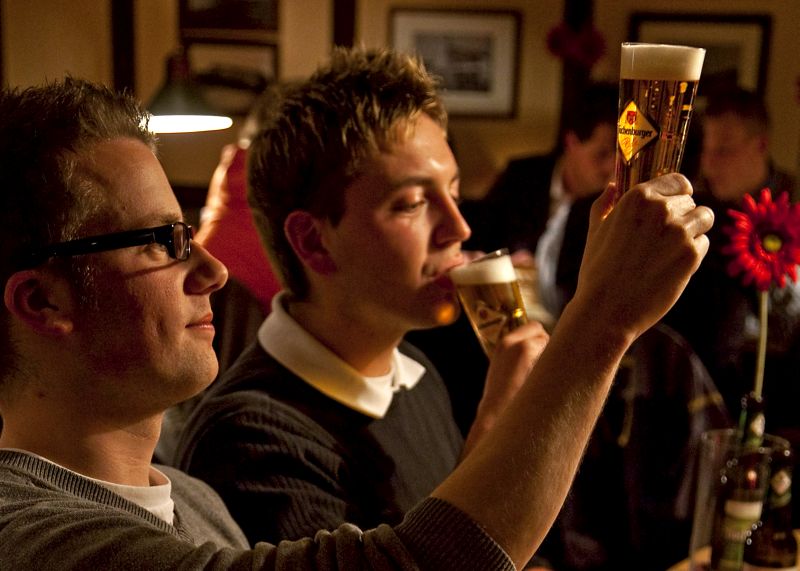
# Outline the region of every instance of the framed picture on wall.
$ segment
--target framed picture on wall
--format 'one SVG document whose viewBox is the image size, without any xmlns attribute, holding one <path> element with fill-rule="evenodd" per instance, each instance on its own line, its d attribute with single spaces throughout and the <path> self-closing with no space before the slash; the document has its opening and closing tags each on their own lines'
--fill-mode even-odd
<svg viewBox="0 0 800 571">
<path fill-rule="evenodd" d="M 276 80 L 278 73 L 278 46 L 271 44 L 259 44 L 243 41 L 195 40 L 186 42 L 185 46 L 194 78 L 202 87 L 207 101 L 215 108 L 235 116 L 245 116 L 249 111 L 257 96 L 272 82 Z"/>
<path fill-rule="evenodd" d="M 278 0 L 179 0 L 179 12 L 181 35 L 184 40 L 191 39 L 244 40 L 273 43 L 277 39 L 278 23 Z"/>
<path fill-rule="evenodd" d="M 716 14 L 664 13 L 636 12 L 630 16 L 630 38 L 634 41 L 681 44 L 702 47 L 707 50 L 701 78 L 699 95 L 714 89 L 723 89 L 731 84 L 763 95 L 766 87 L 771 29 L 771 16 L 760 14 L 738 14 L 734 15 Z"/>
<path fill-rule="evenodd" d="M 416 9 L 396 8 L 390 12 L 390 38 L 394 48 L 419 54 L 429 70 L 441 78 L 444 101 L 450 114 L 456 116 L 509 118 L 515 115 L 518 84 L 520 31 L 520 15 L 517 11 Z"/>
</svg>

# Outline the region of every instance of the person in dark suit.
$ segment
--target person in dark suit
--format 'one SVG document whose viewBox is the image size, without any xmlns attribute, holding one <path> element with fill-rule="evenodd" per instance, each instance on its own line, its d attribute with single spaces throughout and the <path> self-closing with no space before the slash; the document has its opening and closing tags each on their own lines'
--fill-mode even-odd
<svg viewBox="0 0 800 571">
<path fill-rule="evenodd" d="M 506 248 L 513 252 L 524 250 L 534 255 L 542 304 L 556 318 L 570 294 L 561 284 L 573 289 L 583 249 L 588 206 L 613 177 L 615 154 L 615 121 L 617 90 L 614 85 L 596 84 L 587 89 L 583 104 L 567 116 L 558 148 L 545 155 L 528 156 L 511 160 L 483 199 L 462 204 L 462 211 L 473 231 L 471 239 L 465 243 L 465 248 L 485 251 Z M 584 228 L 580 231 L 567 234 L 567 227 Z M 561 255 L 562 251 L 576 257 L 571 260 Z M 572 268 L 569 272 L 559 271 L 562 266 Z M 576 216 L 584 220 L 569 220 Z"/>
<path fill-rule="evenodd" d="M 732 257 L 724 252 L 731 239 L 724 228 L 732 224 L 728 209 L 742 210 L 744 195 L 757 199 L 761 188 L 769 188 L 775 200 L 785 191 L 793 201 L 797 200 L 797 183 L 791 175 L 776 168 L 769 156 L 769 116 L 764 102 L 757 94 L 741 90 L 710 93 L 704 113 L 699 117 L 702 133 L 701 169 L 696 185 L 695 201 L 714 210 L 718 223 L 710 234 L 713 242 L 709 255 L 677 304 L 666 317 L 667 322 L 688 340 L 706 364 L 732 410 L 738 411 L 740 397 L 752 387 L 758 328 L 758 295 L 755 287 L 743 285 L 740 279 L 729 275 L 727 268 Z M 793 357 L 791 349 L 796 338 L 800 338 L 800 290 L 792 283 L 785 288 L 773 288 L 770 294 L 768 349 L 766 370 L 768 391 L 776 390 L 788 372 L 795 377 L 790 364 Z M 792 402 L 791 398 L 778 397 L 778 401 Z M 708 299 L 714 299 L 715 303 L 709 307 Z"/>
<path fill-rule="evenodd" d="M 770 157 L 769 114 L 763 99 L 755 93 L 735 89 L 709 93 L 704 111 L 698 118 L 702 136 L 700 171 L 696 184 L 695 202 L 713 209 L 716 221 L 714 228 L 709 234 L 711 245 L 708 255 L 674 307 L 665 317 L 665 322 L 684 336 L 707 366 L 730 410 L 736 416 L 741 409 L 741 398 L 753 389 L 760 327 L 759 293 L 753 285 L 744 285 L 739 277 L 732 277 L 727 270 L 732 258 L 726 251 L 732 240 L 725 230 L 735 222 L 728 213 L 729 209 L 742 210 L 744 197 L 748 195 L 757 200 L 762 188 L 769 188 L 774 199 L 787 192 L 792 202 L 797 202 L 799 187 L 794 176 L 777 168 Z M 790 282 L 784 288 L 772 287 L 769 292 L 763 398 L 765 402 L 766 431 L 789 439 L 795 449 L 800 446 L 800 429 L 795 404 L 800 396 L 799 374 L 800 362 L 800 285 Z M 800 525 L 800 496 L 794 495 L 794 525 Z"/>
</svg>

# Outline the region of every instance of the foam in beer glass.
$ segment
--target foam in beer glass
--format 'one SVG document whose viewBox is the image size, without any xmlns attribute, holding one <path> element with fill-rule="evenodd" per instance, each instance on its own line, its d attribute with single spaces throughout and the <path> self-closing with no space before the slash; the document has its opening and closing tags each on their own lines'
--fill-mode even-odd
<svg viewBox="0 0 800 571">
<path fill-rule="evenodd" d="M 619 111 L 617 130 L 616 180 L 618 196 L 637 184 L 667 173 L 678 172 L 682 161 L 685 143 L 705 54 L 705 49 L 695 47 L 661 44 L 623 43 L 621 53 Z"/>
<path fill-rule="evenodd" d="M 470 322 L 486 354 L 491 356 L 497 343 L 502 335 L 521 324 L 527 322 L 527 317 L 516 272 L 507 249 L 501 249 L 450 271 L 450 277 L 455 285 L 460 300 Z"/>
</svg>

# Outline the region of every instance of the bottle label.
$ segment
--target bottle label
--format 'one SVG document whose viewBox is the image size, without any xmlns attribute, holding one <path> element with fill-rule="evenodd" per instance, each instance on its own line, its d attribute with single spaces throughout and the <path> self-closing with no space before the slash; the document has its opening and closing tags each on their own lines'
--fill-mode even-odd
<svg viewBox="0 0 800 571">
<path fill-rule="evenodd" d="M 761 502 L 753 502 L 729 500 L 724 503 L 725 516 L 722 526 L 722 532 L 724 543 L 718 566 L 718 571 L 740 571 L 742 566 L 745 542 L 752 530 L 752 526 L 759 518 L 763 507 Z"/>
<path fill-rule="evenodd" d="M 493 350 L 502 335 L 505 331 L 507 326 L 508 318 L 505 312 L 496 308 L 491 306 L 482 300 L 478 300 L 475 305 L 476 327 L 480 330 L 480 334 L 484 337 L 488 346 L 486 350 Z"/>
<path fill-rule="evenodd" d="M 744 525 L 749 525 L 756 522 L 761 516 L 763 506 L 763 502 L 757 501 L 727 500 L 724 505 L 724 509 L 727 521 L 740 521 Z"/>
<path fill-rule="evenodd" d="M 617 141 L 622 154 L 627 164 L 641 150 L 649 144 L 657 139 L 659 131 L 648 118 L 637 106 L 635 102 L 630 100 L 620 114 L 617 126 L 618 134 Z"/>
</svg>

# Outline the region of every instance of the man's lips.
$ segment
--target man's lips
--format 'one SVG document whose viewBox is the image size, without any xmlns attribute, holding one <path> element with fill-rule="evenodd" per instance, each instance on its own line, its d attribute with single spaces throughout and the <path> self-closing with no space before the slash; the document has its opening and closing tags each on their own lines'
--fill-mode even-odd
<svg viewBox="0 0 800 571">
<path fill-rule="evenodd" d="M 463 254 L 459 253 L 460 254 L 449 263 L 433 267 L 426 268 L 423 272 L 432 282 L 440 287 L 449 291 L 455 290 L 455 286 L 449 274 L 449 271 L 464 264 L 464 259 Z"/>
<path fill-rule="evenodd" d="M 441 274 L 433 280 L 433 283 L 445 290 L 451 291 L 455 289 L 455 285 L 447 272 Z"/>
<path fill-rule="evenodd" d="M 209 329 L 213 331 L 214 328 L 213 323 L 213 313 L 209 312 L 209 313 L 198 319 L 189 323 L 186 328 L 197 329 Z"/>
</svg>

